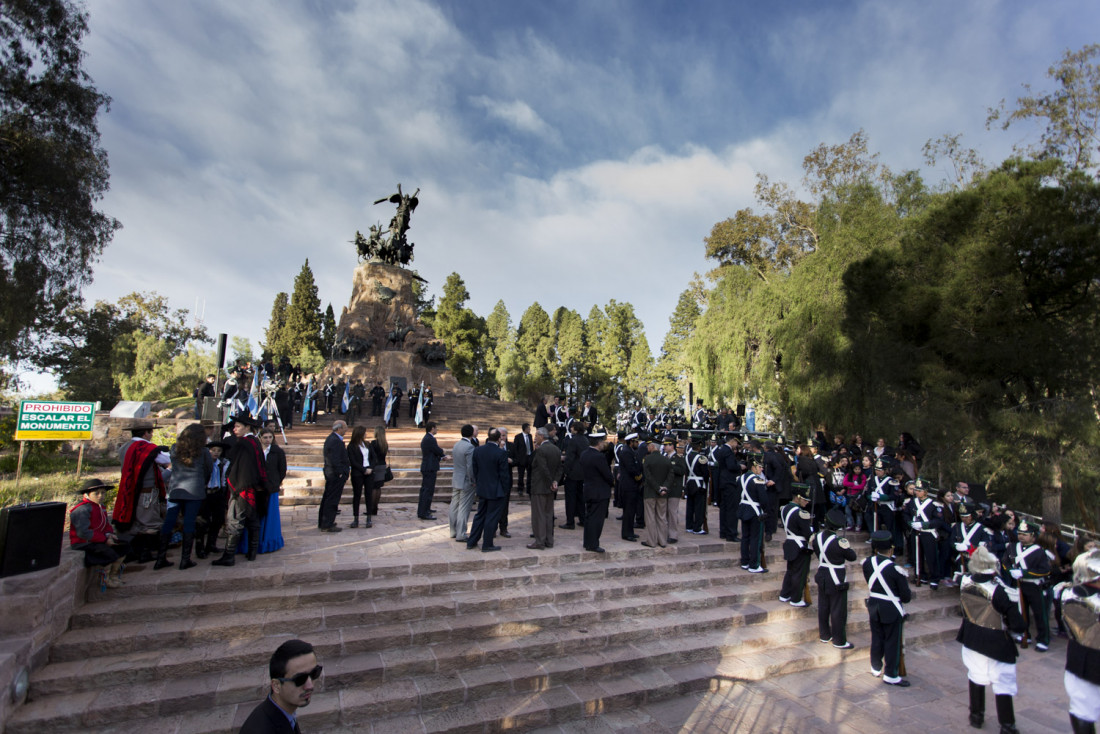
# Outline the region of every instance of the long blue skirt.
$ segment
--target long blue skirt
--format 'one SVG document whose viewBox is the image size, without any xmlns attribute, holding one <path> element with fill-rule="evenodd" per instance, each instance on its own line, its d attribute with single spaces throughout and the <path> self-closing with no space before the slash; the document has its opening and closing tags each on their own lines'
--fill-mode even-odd
<svg viewBox="0 0 1100 734">
<path fill-rule="evenodd" d="M 279 495 L 273 493 L 269 499 L 267 514 L 260 521 L 260 540 L 258 552 L 262 554 L 276 551 L 284 547 L 284 540 L 281 533 L 281 522 L 279 512 Z M 237 553 L 246 553 L 248 549 L 248 531 L 244 530 L 237 548 Z"/>
</svg>

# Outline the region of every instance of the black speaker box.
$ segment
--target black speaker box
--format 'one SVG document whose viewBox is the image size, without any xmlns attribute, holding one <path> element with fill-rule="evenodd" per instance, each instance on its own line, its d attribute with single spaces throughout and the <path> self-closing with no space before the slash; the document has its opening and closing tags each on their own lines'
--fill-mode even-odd
<svg viewBox="0 0 1100 734">
<path fill-rule="evenodd" d="M 15 505 L 0 509 L 0 577 L 6 577 L 55 567 L 59 566 L 62 549 L 65 517 L 67 505 L 61 502 L 38 502 L 25 505 Z"/>
<path fill-rule="evenodd" d="M 227 338 L 227 334 L 223 333 L 218 335 L 217 344 L 217 367 L 220 369 L 224 367 L 225 361 Z"/>
</svg>

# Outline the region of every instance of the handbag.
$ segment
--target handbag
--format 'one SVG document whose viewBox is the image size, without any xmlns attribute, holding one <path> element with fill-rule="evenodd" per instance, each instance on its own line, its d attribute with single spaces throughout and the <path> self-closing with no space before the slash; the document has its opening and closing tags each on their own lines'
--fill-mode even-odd
<svg viewBox="0 0 1100 734">
<path fill-rule="evenodd" d="M 392 470 L 387 466 L 386 468 L 384 481 L 393 481 L 394 477 Z"/>
</svg>

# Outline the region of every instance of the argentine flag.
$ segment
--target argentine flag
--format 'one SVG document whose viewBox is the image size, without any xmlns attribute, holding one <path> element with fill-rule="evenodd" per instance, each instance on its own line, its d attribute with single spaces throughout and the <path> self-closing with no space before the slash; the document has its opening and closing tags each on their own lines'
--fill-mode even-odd
<svg viewBox="0 0 1100 734">
<path fill-rule="evenodd" d="M 345 391 L 341 403 L 341 412 L 345 414 L 348 412 L 350 405 L 350 378 L 345 384 Z"/>
<path fill-rule="evenodd" d="M 423 411 L 424 405 L 424 382 L 422 381 L 420 385 L 418 404 L 416 412 L 415 420 L 416 426 L 422 426 L 424 421 Z"/>
<path fill-rule="evenodd" d="M 384 423 L 388 425 L 389 424 L 392 412 L 394 400 L 395 400 L 396 395 L 392 392 L 387 400 L 384 412 Z"/>
<path fill-rule="evenodd" d="M 314 395 L 316 391 L 313 388 L 313 378 L 311 377 L 304 392 L 300 422 L 305 423 L 310 413 L 310 410 Z"/>
<path fill-rule="evenodd" d="M 252 416 L 256 416 L 260 403 L 261 398 L 260 393 L 260 386 L 262 383 L 263 370 L 258 370 L 254 373 L 252 386 L 248 397 L 247 404 L 249 412 Z"/>
</svg>

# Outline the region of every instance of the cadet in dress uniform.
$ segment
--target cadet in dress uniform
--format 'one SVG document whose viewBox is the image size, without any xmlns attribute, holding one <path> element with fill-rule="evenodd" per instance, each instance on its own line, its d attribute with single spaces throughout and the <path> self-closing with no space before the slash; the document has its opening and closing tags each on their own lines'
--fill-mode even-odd
<svg viewBox="0 0 1100 734">
<path fill-rule="evenodd" d="M 898 539 L 894 547 L 899 550 L 902 546 L 899 533 L 895 533 L 895 501 L 901 501 L 902 492 L 898 481 L 887 474 L 885 462 L 880 459 L 874 463 L 874 473 L 868 482 L 867 487 L 872 501 L 867 511 L 866 526 L 873 529 L 884 529 L 890 531 L 892 536 Z"/>
<path fill-rule="evenodd" d="M 972 727 L 980 728 L 984 723 L 985 687 L 992 684 L 1001 734 L 1014 734 L 1018 731 L 1015 726 L 1013 698 L 1017 691 L 1016 664 L 1018 653 L 1015 643 L 1006 630 L 1019 634 L 1026 628 L 1019 609 L 1019 591 L 1007 586 L 997 574 L 998 564 L 996 557 L 984 546 L 978 546 L 969 561 L 969 573 L 963 576 L 960 586 L 960 599 L 964 617 L 956 639 L 963 644 L 962 659 L 968 670 L 970 705 L 969 721 Z"/>
<path fill-rule="evenodd" d="M 635 533 L 635 521 L 638 507 L 642 499 L 642 488 L 643 468 L 636 455 L 639 441 L 637 433 L 630 433 L 624 439 L 623 443 L 616 447 L 615 455 L 618 463 L 619 477 L 618 481 L 619 497 L 623 509 L 621 535 L 622 539 L 632 542 L 637 541 L 639 536 Z"/>
<path fill-rule="evenodd" d="M 1070 720 L 1074 734 L 1095 734 L 1097 722 L 1100 718 L 1100 550 L 1093 549 L 1079 555 L 1073 563 L 1073 585 L 1064 582 L 1056 591 L 1062 603 L 1062 614 L 1069 632 L 1066 667 L 1064 683 L 1070 702 Z"/>
<path fill-rule="evenodd" d="M 707 489 L 710 472 L 707 454 L 701 451 L 703 447 L 702 442 L 693 440 L 684 456 L 688 471 L 685 481 L 686 504 L 685 517 L 685 531 L 694 534 L 706 534 L 703 530 L 706 512 L 706 503 Z"/>
<path fill-rule="evenodd" d="M 863 561 L 863 573 L 868 582 L 869 597 L 866 602 L 870 619 L 871 634 L 870 657 L 872 675 L 876 677 L 882 676 L 885 683 L 902 687 L 909 687 L 909 681 L 901 677 L 899 669 L 903 642 L 903 627 L 906 614 L 903 604 L 912 600 L 906 572 L 894 564 L 890 554 L 893 547 L 893 534 L 887 530 L 877 530 L 870 536 L 874 554 Z"/>
<path fill-rule="evenodd" d="M 766 573 L 767 569 L 761 567 L 761 558 L 763 550 L 763 525 L 767 488 L 763 473 L 762 463 L 758 455 L 748 459 L 749 468 L 738 480 L 740 487 L 740 501 L 737 511 L 737 516 L 741 521 L 741 568 L 753 573 Z"/>
<path fill-rule="evenodd" d="M 968 560 L 975 549 L 980 546 L 990 547 L 990 537 L 984 526 L 977 522 L 970 504 L 960 503 L 957 512 L 960 519 L 952 528 L 951 537 L 952 547 L 956 553 L 953 578 L 956 582 L 960 580 L 963 574 L 967 573 Z"/>
<path fill-rule="evenodd" d="M 1009 545 L 1001 561 L 1002 571 L 1013 579 L 1018 585 L 1021 596 L 1021 605 L 1026 624 L 1025 635 L 1029 632 L 1031 620 L 1035 621 L 1036 633 L 1035 649 L 1041 653 L 1049 649 L 1050 637 L 1049 615 L 1043 592 L 1043 585 L 1051 574 L 1050 560 L 1043 548 L 1036 543 L 1038 528 L 1032 523 L 1022 519 L 1017 529 L 1018 542 Z"/>
<path fill-rule="evenodd" d="M 810 543 L 811 550 L 819 557 L 820 563 L 814 579 L 818 587 L 818 617 L 820 642 L 831 642 L 837 649 L 850 649 L 854 646 L 847 641 L 846 630 L 849 585 L 846 579 L 846 563 L 857 560 L 857 556 L 848 539 L 837 535 L 836 531 L 846 525 L 846 518 L 844 512 L 835 508 L 826 513 L 825 528 L 812 536 Z"/>
<path fill-rule="evenodd" d="M 808 602 L 803 598 L 803 594 L 810 566 L 811 554 L 809 539 L 812 532 L 811 513 L 806 509 L 811 501 L 808 488 L 800 488 L 794 495 L 791 502 L 782 508 L 781 517 L 786 536 L 783 546 L 783 555 L 788 564 L 783 580 L 779 599 L 796 607 L 808 606 Z"/>
<path fill-rule="evenodd" d="M 941 535 L 947 533 L 948 529 L 943 520 L 941 509 L 933 499 L 928 496 L 927 488 L 920 479 L 911 482 L 915 495 L 905 501 L 903 510 L 914 536 L 914 552 L 913 561 L 919 571 L 915 579 L 917 587 L 924 581 L 928 581 L 933 590 L 937 589 L 941 579 L 938 552 L 938 542 Z"/>
</svg>

